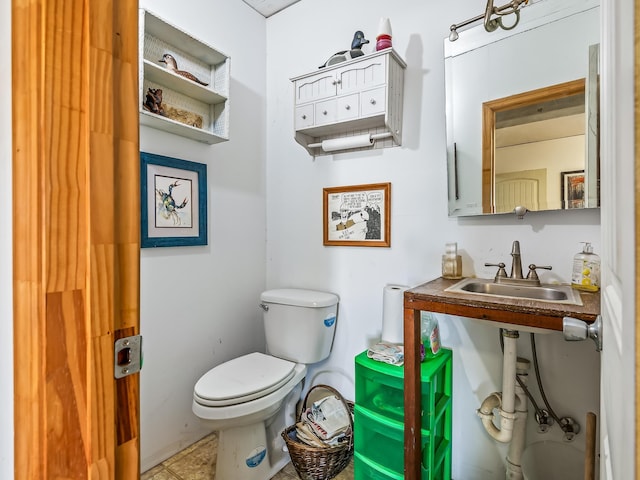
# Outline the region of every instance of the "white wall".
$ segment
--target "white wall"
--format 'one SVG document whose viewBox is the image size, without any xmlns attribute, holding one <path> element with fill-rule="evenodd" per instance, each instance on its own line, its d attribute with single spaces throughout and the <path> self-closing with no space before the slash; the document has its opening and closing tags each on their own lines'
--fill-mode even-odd
<svg viewBox="0 0 640 480">
<path fill-rule="evenodd" d="M 13 356 L 12 260 L 12 221 L 10 212 L 12 211 L 12 175 L 11 171 L 12 145 L 11 114 L 11 27 L 11 2 L 0 2 L 0 44 L 5 45 L 4 54 L 0 56 L 0 72 L 4 72 L 0 84 L 0 202 L 4 207 L 4 216 L 0 230 L 0 399 L 0 478 L 13 478 Z"/>
<path fill-rule="evenodd" d="M 523 262 L 554 266 L 554 271 L 542 274 L 543 281 L 569 281 L 572 257 L 580 248 L 579 241 L 591 240 L 599 251 L 599 212 L 591 211 L 530 213 L 521 221 L 512 216 L 452 219 L 447 216 L 443 39 L 448 34 L 450 25 L 482 13 L 477 1 L 467 0 L 444 3 L 409 0 L 393 4 L 379 0 L 362 3 L 328 0 L 321 3 L 304 0 L 267 20 L 267 193 L 267 287 L 296 286 L 328 290 L 339 294 L 341 300 L 334 351 L 328 360 L 309 371 L 314 382 L 330 383 L 346 395 L 353 398 L 354 356 L 380 338 L 383 288 L 386 283 L 418 284 L 440 276 L 440 258 L 446 242 L 455 240 L 462 251 L 464 274 L 491 277 L 496 273 L 483 262 L 511 261 L 509 255 L 513 239 L 521 242 Z M 293 139 L 293 89 L 289 78 L 316 70 L 332 53 L 349 47 L 354 31 L 360 29 L 371 42 L 364 51 L 372 50 L 380 17 L 390 17 L 394 48 L 406 60 L 403 147 L 312 158 Z M 443 344 L 454 349 L 454 407 L 453 478 L 469 480 L 498 478 L 503 471 L 504 448 L 498 447 L 483 430 L 475 412 L 486 395 L 501 389 L 501 362 L 497 328 L 473 320 L 440 316 Z M 326 247 L 322 244 L 322 187 L 392 182 L 392 248 Z M 587 410 L 598 411 L 598 356 L 592 343 L 568 344 L 556 333 L 537 337 L 538 354 L 545 390 L 554 410 L 561 416 L 570 415 L 583 424 Z M 537 435 L 531 427 L 528 441 L 561 437 L 557 426 L 546 436 Z M 530 358 L 528 334 L 519 341 L 522 356 Z M 583 449 L 584 434 L 574 443 Z M 583 378 L 584 369 L 594 374 Z"/>
<path fill-rule="evenodd" d="M 231 60 L 230 107 L 230 141 L 210 146 L 146 127 L 140 127 L 141 150 L 207 164 L 209 245 L 201 247 L 182 247 L 143 249 L 141 255 L 141 327 L 145 359 L 141 375 L 141 454 L 143 471 L 208 433 L 191 410 L 193 386 L 200 376 L 215 365 L 243 353 L 265 349 L 259 296 L 265 285 L 265 121 L 265 72 L 266 66 L 265 19 L 241 1 L 205 1 L 141 0 L 140 5 L 229 56 Z"/>
</svg>

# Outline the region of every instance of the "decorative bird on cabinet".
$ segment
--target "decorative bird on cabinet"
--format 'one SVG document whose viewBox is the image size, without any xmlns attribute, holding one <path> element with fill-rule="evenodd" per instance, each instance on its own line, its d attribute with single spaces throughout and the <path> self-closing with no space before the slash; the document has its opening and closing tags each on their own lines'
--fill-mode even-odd
<svg viewBox="0 0 640 480">
<path fill-rule="evenodd" d="M 179 70 L 176 59 L 170 54 L 165 53 L 162 58 L 159 62 L 165 63 L 168 70 L 172 71 L 172 72 L 190 80 L 200 84 L 204 86 L 208 86 L 208 83 L 204 83 L 191 73 L 187 71 Z"/>
<path fill-rule="evenodd" d="M 322 65 L 318 68 L 321 68 L 352 59 L 364 55 L 362 51 L 362 46 L 370 42 L 366 39 L 362 31 L 356 31 L 352 40 L 351 49 L 338 52 L 333 55 Z"/>
</svg>

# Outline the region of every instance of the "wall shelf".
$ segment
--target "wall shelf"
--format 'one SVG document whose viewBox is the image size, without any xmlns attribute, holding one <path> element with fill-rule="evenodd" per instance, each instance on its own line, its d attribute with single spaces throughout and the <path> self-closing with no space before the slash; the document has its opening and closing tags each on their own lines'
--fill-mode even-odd
<svg viewBox="0 0 640 480">
<path fill-rule="evenodd" d="M 208 144 L 215 144 L 229 139 L 229 100 L 230 58 L 221 52 L 194 38 L 185 32 L 163 20 L 145 9 L 140 9 L 139 36 L 139 97 L 140 123 L 161 130 L 179 135 Z M 178 68 L 189 72 L 208 85 L 204 86 L 177 74 L 168 69 L 159 61 L 165 53 L 171 54 L 178 61 Z M 165 115 L 154 113 L 144 108 L 148 89 L 161 89 Z"/>
<path fill-rule="evenodd" d="M 293 78 L 295 95 L 294 102 L 294 135 L 297 142 L 301 145 L 313 156 L 331 153 L 322 148 L 322 142 L 345 137 L 390 134 L 386 139 L 373 141 L 371 147 L 364 147 L 359 149 L 380 148 L 401 145 L 402 141 L 403 85 L 406 64 L 393 49 L 389 48 L 379 51 Z"/>
</svg>

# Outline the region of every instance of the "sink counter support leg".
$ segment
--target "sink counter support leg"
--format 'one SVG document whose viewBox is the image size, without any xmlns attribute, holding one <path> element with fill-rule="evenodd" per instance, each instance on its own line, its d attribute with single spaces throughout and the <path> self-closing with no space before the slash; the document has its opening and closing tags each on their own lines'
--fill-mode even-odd
<svg viewBox="0 0 640 480">
<path fill-rule="evenodd" d="M 420 310 L 404 308 L 404 347 L 405 351 L 404 370 L 404 404 L 405 408 L 404 417 L 404 471 L 406 479 L 419 480 L 421 476 L 420 428 L 421 422 L 420 367 Z"/>
</svg>

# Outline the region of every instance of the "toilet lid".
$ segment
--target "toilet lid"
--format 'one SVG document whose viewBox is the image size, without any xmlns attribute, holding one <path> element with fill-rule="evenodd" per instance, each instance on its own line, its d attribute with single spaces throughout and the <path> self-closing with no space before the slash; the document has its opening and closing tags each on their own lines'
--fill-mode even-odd
<svg viewBox="0 0 640 480">
<path fill-rule="evenodd" d="M 276 390 L 289 381 L 295 374 L 295 363 L 275 357 L 256 352 L 230 360 L 217 366 L 210 370 L 199 379 L 194 388 L 194 393 L 199 403 L 209 406 L 220 406 L 231 405 L 249 401 L 262 397 Z"/>
</svg>

